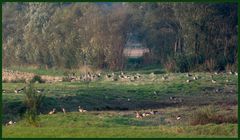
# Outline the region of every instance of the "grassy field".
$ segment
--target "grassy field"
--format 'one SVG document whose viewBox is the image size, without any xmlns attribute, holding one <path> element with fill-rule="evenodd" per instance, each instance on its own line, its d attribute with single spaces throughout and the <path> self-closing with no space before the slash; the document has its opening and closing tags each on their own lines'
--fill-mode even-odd
<svg viewBox="0 0 240 140">
<path fill-rule="evenodd" d="M 218 82 L 214 84 L 211 81 L 211 73 L 193 73 L 200 78 L 187 83 L 186 80 L 191 78 L 187 77 L 185 73 L 170 73 L 167 80 L 161 80 L 162 74 L 149 75 L 148 70 L 140 72 L 142 77 L 134 82 L 118 80 L 114 81 L 103 78 L 88 84 L 81 82 L 67 82 L 34 84 L 35 88 L 44 88 L 46 96 L 41 109 L 41 127 L 36 128 L 29 126 L 22 118 L 25 108 L 22 102 L 24 98 L 24 93 L 15 94 L 13 89 L 24 87 L 25 83 L 3 83 L 3 88 L 6 92 L 3 95 L 3 122 L 5 123 L 10 120 L 14 120 L 18 122 L 10 126 L 3 126 L 3 137 L 154 137 L 237 137 L 237 123 L 231 120 L 237 117 L 237 76 L 224 74 L 214 75 L 214 79 Z M 221 116 L 232 116 L 228 121 L 213 122 L 203 125 L 191 125 L 195 112 L 207 106 L 214 108 L 212 114 L 218 114 Z M 135 118 L 135 111 L 149 111 L 152 110 L 157 110 L 158 114 L 140 119 Z M 88 110 L 88 113 L 77 113 L 79 105 Z M 46 115 L 52 108 L 56 108 L 58 112 L 53 115 Z M 60 111 L 62 106 L 68 111 L 65 115 Z M 180 120 L 175 119 L 178 115 L 182 116 Z M 176 100 L 170 100 L 170 97 L 176 97 Z M 228 78 L 229 82 L 225 83 Z"/>
</svg>

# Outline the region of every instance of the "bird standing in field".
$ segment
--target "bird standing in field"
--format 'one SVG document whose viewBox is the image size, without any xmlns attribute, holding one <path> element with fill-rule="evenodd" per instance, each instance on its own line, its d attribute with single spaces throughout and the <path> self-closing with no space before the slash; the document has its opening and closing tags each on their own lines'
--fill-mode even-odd
<svg viewBox="0 0 240 140">
<path fill-rule="evenodd" d="M 176 119 L 179 120 L 181 119 L 181 116 L 179 114 Z"/>
<path fill-rule="evenodd" d="M 235 75 L 238 76 L 238 73 L 236 72 L 235 71 Z"/>
<path fill-rule="evenodd" d="M 15 124 L 17 122 L 13 122 L 11 119 L 10 121 L 6 123 L 6 126 Z"/>
<path fill-rule="evenodd" d="M 198 76 L 194 76 L 193 79 L 194 80 L 198 80 Z"/>
<path fill-rule="evenodd" d="M 82 113 L 88 111 L 86 110 L 85 110 L 79 106 L 78 109 L 79 107 L 79 112 L 81 112 Z"/>
<path fill-rule="evenodd" d="M 150 114 L 154 115 L 159 111 L 150 111 Z"/>
<path fill-rule="evenodd" d="M 215 85 L 216 82 L 217 81 L 212 79 L 212 83 L 214 83 Z"/>
<path fill-rule="evenodd" d="M 141 113 L 137 112 L 136 113 L 136 118 L 138 119 L 142 119 L 143 117 L 143 115 Z"/>
<path fill-rule="evenodd" d="M 55 114 L 56 113 L 56 109 L 54 107 L 53 110 L 48 113 L 50 115 Z"/>
<path fill-rule="evenodd" d="M 187 74 L 186 76 L 188 77 L 191 77 L 192 75 L 188 73 Z"/>
<path fill-rule="evenodd" d="M 215 85 L 216 82 L 217 81 L 213 79 L 213 75 L 211 75 L 211 77 L 212 81 L 211 79 L 212 83 L 214 83 Z"/>
<path fill-rule="evenodd" d="M 62 108 L 63 113 L 66 114 L 66 112 L 65 108 Z"/>
</svg>

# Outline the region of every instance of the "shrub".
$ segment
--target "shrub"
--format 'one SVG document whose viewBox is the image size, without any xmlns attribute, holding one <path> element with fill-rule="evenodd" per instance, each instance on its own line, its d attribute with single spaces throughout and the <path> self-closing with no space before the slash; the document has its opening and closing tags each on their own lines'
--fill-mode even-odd
<svg viewBox="0 0 240 140">
<path fill-rule="evenodd" d="M 25 88 L 24 92 L 25 94 L 25 98 L 24 103 L 26 106 L 27 107 L 25 115 L 24 115 L 27 122 L 31 125 L 35 126 L 39 126 L 39 122 L 38 111 L 42 102 L 42 101 L 44 97 L 42 94 L 37 94 L 34 89 L 32 84 L 30 84 Z"/>
<path fill-rule="evenodd" d="M 33 83 L 37 82 L 41 83 L 45 83 L 45 82 L 39 75 L 35 75 L 30 82 Z"/>
</svg>

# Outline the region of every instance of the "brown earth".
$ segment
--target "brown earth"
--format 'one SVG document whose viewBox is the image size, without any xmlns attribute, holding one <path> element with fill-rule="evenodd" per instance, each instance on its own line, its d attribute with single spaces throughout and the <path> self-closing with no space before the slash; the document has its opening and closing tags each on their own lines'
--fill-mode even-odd
<svg viewBox="0 0 240 140">
<path fill-rule="evenodd" d="M 26 82 L 30 81 L 35 75 L 34 73 L 20 72 L 19 71 L 7 70 L 3 69 L 2 74 L 2 81 L 9 82 L 17 81 L 22 80 Z M 45 82 L 58 82 L 62 81 L 62 77 L 58 76 L 59 77 L 55 76 L 39 75 Z"/>
</svg>

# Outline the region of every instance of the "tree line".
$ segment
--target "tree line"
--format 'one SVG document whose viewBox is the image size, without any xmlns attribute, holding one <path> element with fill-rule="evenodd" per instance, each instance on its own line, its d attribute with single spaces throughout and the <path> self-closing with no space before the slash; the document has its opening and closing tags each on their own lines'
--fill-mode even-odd
<svg viewBox="0 0 240 140">
<path fill-rule="evenodd" d="M 219 4 L 215 3 L 210 4 L 206 3 L 128 3 L 46 3 L 21 3 L 3 3 L 2 34 L 2 63 L 3 67 L 17 65 L 37 65 L 45 68 L 77 68 L 83 65 L 91 65 L 97 68 L 116 70 L 122 70 L 126 68 L 127 60 L 123 53 L 123 51 L 128 41 L 133 41 L 141 43 L 144 47 L 149 49 L 149 53 L 144 54 L 142 65 L 146 66 L 151 65 L 156 65 L 164 68 L 169 71 L 182 72 L 190 71 L 237 70 L 237 32 L 238 28 L 237 19 L 237 3 L 223 3 Z"/>
</svg>

